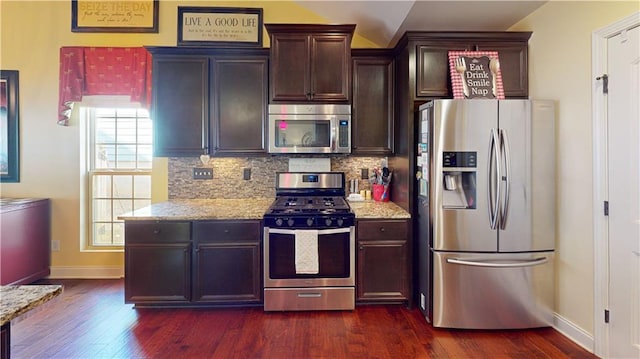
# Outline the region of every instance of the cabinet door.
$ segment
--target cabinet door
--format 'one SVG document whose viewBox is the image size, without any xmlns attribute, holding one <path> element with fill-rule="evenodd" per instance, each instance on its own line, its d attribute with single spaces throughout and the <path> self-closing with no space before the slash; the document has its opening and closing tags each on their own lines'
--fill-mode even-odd
<svg viewBox="0 0 640 359">
<path fill-rule="evenodd" d="M 448 51 L 457 51 L 472 50 L 473 48 L 471 44 L 460 42 L 430 42 L 417 45 L 416 92 L 416 97 L 428 97 L 451 98 L 452 94 L 448 56 Z"/>
<path fill-rule="evenodd" d="M 353 56 L 353 100 L 352 135 L 352 154 L 361 155 L 388 155 L 393 153 L 394 71 L 392 57 L 360 56 Z"/>
<path fill-rule="evenodd" d="M 270 86 L 271 100 L 276 101 L 307 101 L 310 90 L 311 83 L 309 71 L 310 56 L 309 47 L 309 36 L 305 34 L 274 34 L 271 38 L 271 59 L 272 63 L 270 76 L 271 82 Z"/>
<path fill-rule="evenodd" d="M 198 221 L 193 223 L 193 229 L 195 248 L 193 282 L 193 300 L 198 302 L 217 303 L 256 303 L 262 300 L 261 226 L 259 221 L 254 220 L 238 221 L 228 221 Z"/>
<path fill-rule="evenodd" d="M 357 228 L 357 242 L 358 248 L 356 282 L 357 300 L 375 302 L 410 301 L 409 255 L 408 244 L 409 222 L 405 220 L 379 220 L 377 221 L 358 221 Z"/>
<path fill-rule="evenodd" d="M 499 42 L 484 42 L 477 45 L 477 51 L 498 51 L 499 58 L 504 90 L 506 98 L 528 98 L 528 45 L 526 41 L 518 42 Z"/>
<path fill-rule="evenodd" d="M 208 91 L 209 87 L 208 78 L 208 58 L 195 56 L 153 55 L 152 103 L 151 116 L 153 122 L 154 144 L 154 156 L 164 157 L 175 156 L 197 156 L 206 152 L 209 140 L 205 137 L 208 133 Z"/>
<path fill-rule="evenodd" d="M 191 243 L 166 243 L 164 244 L 134 244 L 125 246 L 125 303 L 143 303 L 152 304 L 175 303 L 185 303 L 190 301 L 191 285 Z"/>
<path fill-rule="evenodd" d="M 350 41 L 347 35 L 340 34 L 316 35 L 311 36 L 310 74 L 311 78 L 310 100 L 321 102 L 347 102 L 350 98 L 350 81 L 351 77 L 350 56 Z"/>
<path fill-rule="evenodd" d="M 268 81 L 268 61 L 267 57 L 245 58 L 217 58 L 212 61 L 212 81 L 214 85 L 212 92 L 212 122 L 210 139 L 213 139 L 212 153 L 218 155 L 261 154 L 266 153 L 266 130 L 268 95 L 267 85 Z"/>
<path fill-rule="evenodd" d="M 195 249 L 194 272 L 194 301 L 218 303 L 231 302 L 260 302 L 262 298 L 260 242 L 256 241 L 236 241 L 230 240 L 226 242 L 215 242 L 199 243 Z"/>
</svg>

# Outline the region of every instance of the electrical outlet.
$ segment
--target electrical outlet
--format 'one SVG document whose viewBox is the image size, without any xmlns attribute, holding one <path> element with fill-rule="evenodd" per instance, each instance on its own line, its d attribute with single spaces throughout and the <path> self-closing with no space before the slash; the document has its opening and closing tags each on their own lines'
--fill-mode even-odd
<svg viewBox="0 0 640 359">
<path fill-rule="evenodd" d="M 58 252 L 56 251 L 60 251 L 60 241 L 58 240 L 52 240 L 51 243 L 51 251 Z"/>
<path fill-rule="evenodd" d="M 251 168 L 244 168 L 243 171 L 243 179 L 246 180 L 250 180 L 251 178 Z"/>
<path fill-rule="evenodd" d="M 202 180 L 213 179 L 213 172 L 212 168 L 193 168 L 193 179 L 198 179 Z"/>
<path fill-rule="evenodd" d="M 369 178 L 368 169 L 369 168 L 362 168 L 361 171 L 361 179 L 367 179 Z"/>
</svg>

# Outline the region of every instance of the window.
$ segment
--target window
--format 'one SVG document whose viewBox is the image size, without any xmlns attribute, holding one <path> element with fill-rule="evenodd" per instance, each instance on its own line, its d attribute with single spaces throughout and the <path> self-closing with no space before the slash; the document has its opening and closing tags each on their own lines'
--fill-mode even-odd
<svg viewBox="0 0 640 359">
<path fill-rule="evenodd" d="M 90 198 L 89 211 L 89 247 L 96 249 L 106 249 L 124 246 L 124 222 L 116 218 L 120 215 L 151 204 L 152 133 L 152 126 L 147 110 L 132 108 L 92 108 L 87 111 L 89 116 L 88 133 L 88 193 Z"/>
</svg>

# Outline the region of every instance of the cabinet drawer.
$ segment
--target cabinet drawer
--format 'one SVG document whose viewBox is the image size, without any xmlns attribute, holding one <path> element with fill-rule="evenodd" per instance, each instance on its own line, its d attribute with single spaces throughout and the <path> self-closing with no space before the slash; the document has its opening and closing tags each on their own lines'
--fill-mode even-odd
<svg viewBox="0 0 640 359">
<path fill-rule="evenodd" d="M 255 241 L 261 239 L 261 228 L 260 221 L 203 221 L 193 222 L 194 239 L 200 242 L 207 241 L 225 241 L 231 239 L 235 241 L 240 240 L 248 240 Z"/>
<path fill-rule="evenodd" d="M 190 222 L 181 222 L 161 221 L 157 222 L 125 222 L 125 243 L 152 243 L 175 242 L 189 242 L 191 237 L 191 229 Z"/>
<path fill-rule="evenodd" d="M 399 239 L 406 240 L 408 237 L 408 222 L 404 220 L 399 221 L 397 220 L 381 220 L 379 221 L 358 221 L 357 228 L 357 236 L 358 240 L 378 240 Z"/>
</svg>

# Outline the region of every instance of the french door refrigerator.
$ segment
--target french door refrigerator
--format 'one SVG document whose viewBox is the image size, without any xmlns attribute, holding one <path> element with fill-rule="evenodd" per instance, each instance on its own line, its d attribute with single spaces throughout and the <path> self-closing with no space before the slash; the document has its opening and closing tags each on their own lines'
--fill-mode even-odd
<svg viewBox="0 0 640 359">
<path fill-rule="evenodd" d="M 420 107 L 417 151 L 418 234 L 420 308 L 434 327 L 484 329 L 531 328 L 551 325 L 553 316 L 555 227 L 555 125 L 553 102 L 532 100 L 433 100 Z"/>
</svg>

